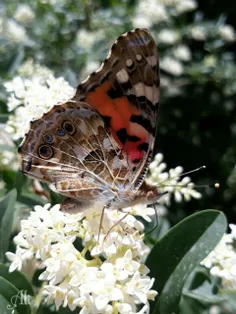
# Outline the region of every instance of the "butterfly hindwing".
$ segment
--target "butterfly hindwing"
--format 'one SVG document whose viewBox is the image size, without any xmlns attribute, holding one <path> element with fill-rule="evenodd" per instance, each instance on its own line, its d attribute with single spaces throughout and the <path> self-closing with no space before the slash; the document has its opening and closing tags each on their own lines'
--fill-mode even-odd
<svg viewBox="0 0 236 314">
<path fill-rule="evenodd" d="M 79 85 L 74 99 L 87 102 L 99 111 L 117 143 L 127 156 L 129 166 L 132 170 L 132 175 L 130 179 L 131 186 L 136 187 L 140 186 L 153 150 L 159 100 L 159 70 L 157 50 L 154 40 L 147 30 L 141 29 L 136 29 L 119 37 L 112 47 L 108 56 L 100 68 Z"/>
<path fill-rule="evenodd" d="M 98 112 L 89 105 L 81 102 L 70 101 L 65 104 L 54 106 L 51 110 L 38 120 L 31 122 L 31 127 L 19 149 L 22 158 L 21 169 L 27 175 L 45 182 L 50 183 L 57 192 L 67 196 L 83 200 L 86 204 L 95 201 L 103 203 L 113 197 L 112 188 L 119 185 L 128 185 L 130 174 L 128 165 L 120 149 L 107 128 L 104 121 Z"/>
</svg>

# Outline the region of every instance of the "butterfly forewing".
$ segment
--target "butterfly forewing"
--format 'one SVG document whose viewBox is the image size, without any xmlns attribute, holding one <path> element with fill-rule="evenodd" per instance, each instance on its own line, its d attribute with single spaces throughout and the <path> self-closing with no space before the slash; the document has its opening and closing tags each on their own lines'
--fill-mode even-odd
<svg viewBox="0 0 236 314">
<path fill-rule="evenodd" d="M 138 187 L 141 183 L 153 150 L 159 100 L 159 70 L 157 50 L 155 43 L 148 31 L 143 29 L 136 29 L 125 34 L 119 37 L 111 49 L 108 56 L 102 65 L 99 70 L 90 75 L 84 82 L 78 86 L 75 99 L 84 101 L 90 104 L 100 112 L 118 145 L 125 153 L 132 174 L 130 178 L 130 186 L 134 187 Z"/>
</svg>

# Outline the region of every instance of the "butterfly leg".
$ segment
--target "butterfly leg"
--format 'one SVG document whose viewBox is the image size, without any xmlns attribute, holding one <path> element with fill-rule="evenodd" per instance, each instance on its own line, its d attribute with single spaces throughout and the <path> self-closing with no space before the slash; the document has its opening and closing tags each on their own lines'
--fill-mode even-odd
<svg viewBox="0 0 236 314">
<path fill-rule="evenodd" d="M 126 218 L 130 213 L 128 212 L 129 213 L 125 213 L 125 215 L 120 219 L 112 226 L 111 226 L 103 240 L 103 244 L 107 238 L 109 234 L 115 226 L 116 226 Z"/>
<path fill-rule="evenodd" d="M 109 208 L 110 207 L 110 203 L 105 205 L 104 205 L 102 210 L 101 217 L 99 225 L 98 235 L 97 244 L 99 244 L 100 235 L 101 233 L 102 223 L 104 216 L 104 214 L 105 210 Z"/>
</svg>

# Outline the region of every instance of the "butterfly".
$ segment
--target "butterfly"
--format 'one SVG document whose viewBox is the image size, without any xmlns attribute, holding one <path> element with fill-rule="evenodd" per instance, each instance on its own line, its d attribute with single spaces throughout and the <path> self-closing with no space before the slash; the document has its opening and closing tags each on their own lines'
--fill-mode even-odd
<svg viewBox="0 0 236 314">
<path fill-rule="evenodd" d="M 77 87 L 74 97 L 65 103 L 56 105 L 39 119 L 31 122 L 29 131 L 25 136 L 19 148 L 19 153 L 21 157 L 21 171 L 28 176 L 48 183 L 57 192 L 67 197 L 64 202 L 64 210 L 72 213 L 84 210 L 95 205 L 105 206 L 112 209 L 120 209 L 138 204 L 150 204 L 156 202 L 159 196 L 157 189 L 147 184 L 144 180 L 152 157 L 155 139 L 159 100 L 159 68 L 157 48 L 154 39 L 146 29 L 134 29 L 120 36 L 113 45 L 107 57 L 98 70 L 94 72 Z"/>
</svg>

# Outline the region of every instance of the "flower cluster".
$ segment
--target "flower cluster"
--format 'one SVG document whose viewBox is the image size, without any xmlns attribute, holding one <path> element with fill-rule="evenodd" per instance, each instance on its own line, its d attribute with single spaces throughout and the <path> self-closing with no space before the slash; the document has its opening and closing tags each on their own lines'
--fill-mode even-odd
<svg viewBox="0 0 236 314">
<path fill-rule="evenodd" d="M 211 274 L 220 277 L 222 280 L 222 286 L 227 289 L 236 289 L 236 245 L 235 247 L 236 241 L 236 225 L 230 224 L 231 233 L 225 234 L 219 243 L 211 253 L 203 260 L 201 264 L 208 268 Z"/>
<path fill-rule="evenodd" d="M 38 278 L 49 283 L 42 289 L 47 303 L 54 302 L 57 308 L 61 306 L 67 306 L 73 311 L 77 306 L 82 308 L 82 313 L 111 313 L 115 311 L 119 313 L 143 313 L 148 312 L 149 305 L 148 300 L 153 300 L 157 292 L 151 289 L 154 281 L 148 275 L 149 270 L 143 263 L 149 252 L 149 248 L 143 242 L 144 225 L 135 216 L 140 216 L 149 223 L 155 212 L 153 208 L 145 205 L 138 205 L 132 208 L 127 208 L 122 211 L 105 209 L 103 220 L 100 228 L 102 208 L 95 207 L 88 209 L 81 213 L 70 215 L 60 211 L 60 204 L 50 208 L 48 204 L 43 207 L 37 205 L 27 220 L 21 220 L 21 230 L 14 240 L 17 246 L 15 254 L 8 252 L 7 257 L 11 261 L 10 272 L 15 269 L 22 270 L 27 262 L 35 260 L 40 268 L 44 268 L 44 272 Z M 182 196 L 187 200 L 191 197 L 199 198 L 200 194 L 194 190 L 189 178 L 184 178 L 180 181 L 179 177 L 183 170 L 181 166 L 164 173 L 166 166 L 162 161 L 163 155 L 158 153 L 150 166 L 150 174 L 147 178 L 148 182 L 160 189 L 160 193 L 167 191 L 170 192 L 161 197 L 157 208 L 158 214 L 163 215 L 167 210 L 165 205 L 170 203 L 170 195 L 174 194 L 176 200 L 181 202 Z M 76 238 L 83 241 L 84 248 L 81 253 L 75 245 Z"/>
<path fill-rule="evenodd" d="M 139 0 L 135 15 L 133 19 L 133 23 L 135 27 L 145 27 L 149 28 L 155 23 L 160 23 L 169 20 L 173 16 L 177 16 L 182 14 L 186 12 L 193 11 L 197 6 L 197 2 L 194 0 L 181 0 L 173 1 L 163 0 L 159 1 L 147 0 L 149 1 Z"/>
<path fill-rule="evenodd" d="M 14 77 L 11 81 L 6 82 L 4 85 L 9 94 L 7 104 L 9 112 L 10 111 L 15 109 L 14 114 L 10 116 L 8 123 L 7 130 L 12 135 L 14 140 L 21 138 L 25 135 L 29 127 L 29 122 L 34 119 L 39 118 L 53 106 L 61 102 L 65 102 L 73 96 L 74 90 L 65 79 L 61 77 L 57 78 L 54 77 L 53 72 L 46 67 L 35 64 L 32 60 L 28 60 L 19 68 L 18 72 L 19 76 Z"/>
<path fill-rule="evenodd" d="M 183 174 L 183 167 L 179 166 L 175 168 L 168 171 L 169 172 L 165 171 L 167 167 L 166 163 L 163 162 L 164 157 L 162 153 L 158 153 L 155 157 L 153 162 L 149 166 L 150 171 L 150 175 L 146 179 L 147 183 L 158 186 L 158 190 L 162 193 L 169 192 L 164 195 L 160 198 L 160 203 L 164 205 L 170 205 L 171 195 L 173 194 L 176 202 L 181 202 L 182 200 L 189 201 L 192 197 L 197 199 L 201 198 L 201 194 L 194 189 L 194 185 L 191 181 L 190 177 L 185 176 L 181 178 Z"/>
<path fill-rule="evenodd" d="M 35 18 L 35 14 L 32 8 L 27 4 L 22 4 L 18 6 L 14 14 L 14 19 L 20 23 L 26 24 L 31 22 Z"/>
<path fill-rule="evenodd" d="M 97 208 L 89 209 L 82 213 L 72 215 L 61 213 L 59 204 L 50 209 L 50 203 L 42 207 L 37 205 L 27 220 L 21 220 L 21 230 L 14 240 L 17 245 L 16 253 L 7 252 L 7 257 L 12 261 L 10 271 L 16 269 L 21 270 L 25 263 L 34 259 L 40 262 L 39 268 L 45 268 L 39 279 L 49 282 L 43 289 L 43 294 L 47 303 L 55 302 L 56 308 L 68 306 L 72 311 L 77 307 L 83 308 L 80 313 L 145 313 L 149 307 L 149 300 L 153 300 L 158 292 L 151 290 L 154 280 L 147 275 L 149 270 L 143 263 L 150 249 L 143 243 L 143 237 L 140 233 L 145 226 L 130 214 L 124 218 L 124 213 L 116 211 L 105 211 L 101 230 L 99 230 L 101 215 L 101 209 Z M 75 242 L 79 238 L 84 242 L 84 248 L 81 253 L 76 247 Z M 102 259 L 98 253 L 103 254 Z M 152 210 L 147 214 L 153 214 Z M 136 213 L 141 214 L 138 209 Z"/>
<path fill-rule="evenodd" d="M 14 143 L 7 132 L 1 128 L 0 129 L 0 146 L 6 147 L 6 149 L 0 151 L 0 169 L 3 169 L 9 167 L 9 163 L 11 165 L 11 169 L 13 170 L 17 170 L 19 165 L 18 166 L 18 161 L 16 157 L 16 153 Z"/>
<path fill-rule="evenodd" d="M 20 25 L 16 20 L 12 19 L 4 19 L 0 17 L 0 39 L 4 40 L 8 40 L 11 44 L 17 44 L 24 43 L 27 39 L 27 35 L 24 26 Z"/>
</svg>

